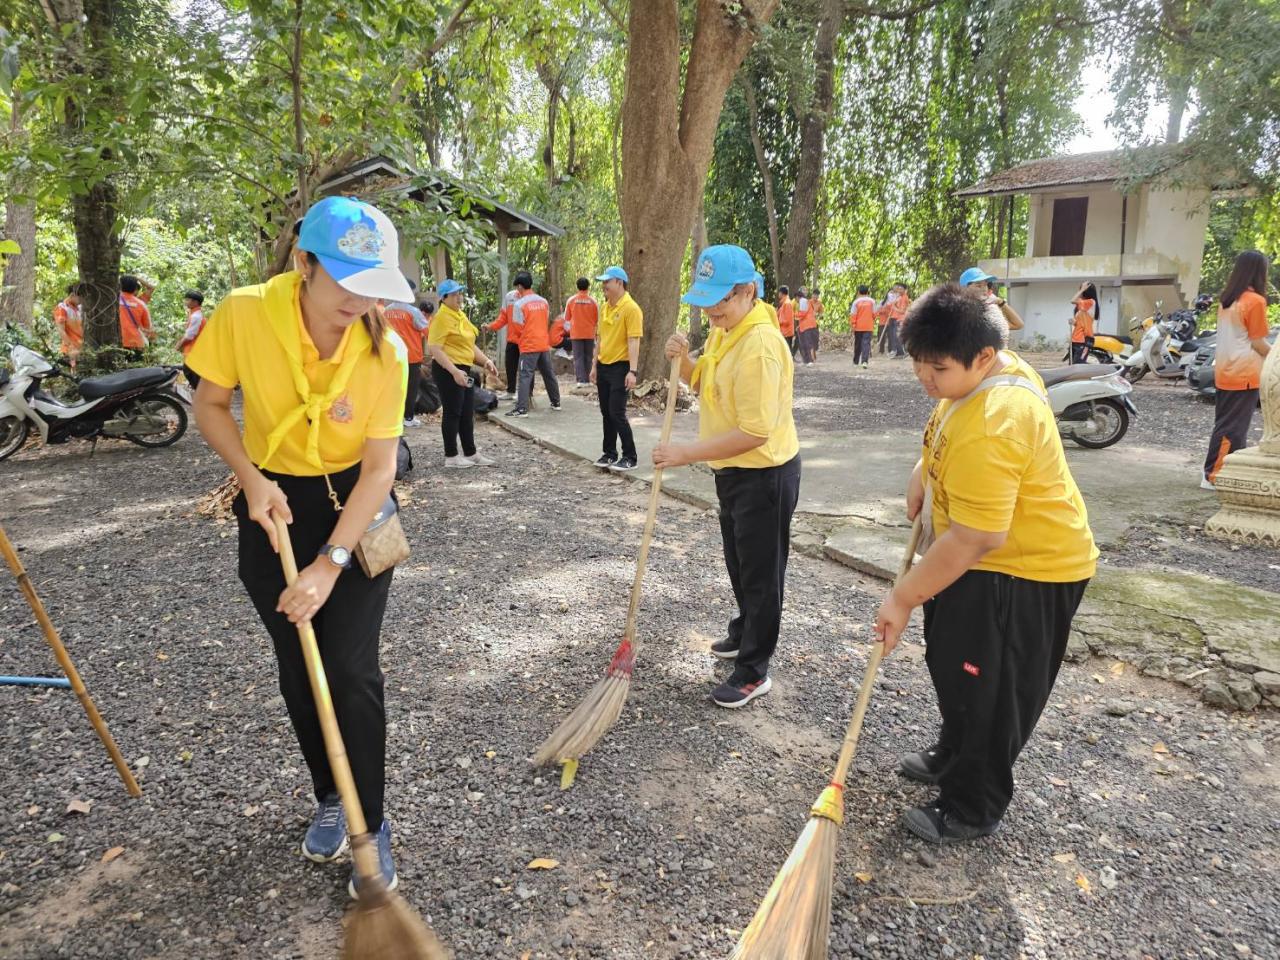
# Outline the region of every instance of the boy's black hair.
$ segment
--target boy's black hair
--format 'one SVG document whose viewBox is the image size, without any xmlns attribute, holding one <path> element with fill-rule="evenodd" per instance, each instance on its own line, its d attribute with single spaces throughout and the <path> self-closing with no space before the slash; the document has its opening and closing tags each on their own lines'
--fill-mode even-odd
<svg viewBox="0 0 1280 960">
<path fill-rule="evenodd" d="M 576 282 L 577 289 L 580 291 L 587 291 L 590 286 L 590 280 L 585 277 L 579 277 Z"/>
<path fill-rule="evenodd" d="M 869 295 L 870 289 L 868 285 L 863 284 L 858 286 L 857 291 L 859 295 Z"/>
<path fill-rule="evenodd" d="M 513 282 L 515 286 L 529 289 L 533 289 L 533 280 L 531 274 L 526 271 L 521 271 L 515 275 Z"/>
<path fill-rule="evenodd" d="M 779 285 L 777 292 L 780 294 L 785 295 L 789 295 L 790 291 L 788 285 Z"/>
<path fill-rule="evenodd" d="M 137 292 L 140 287 L 140 283 L 137 277 L 130 275 L 120 275 L 120 288 L 122 292 L 133 294 Z"/>
<path fill-rule="evenodd" d="M 900 334 L 904 347 L 914 360 L 929 361 L 952 359 L 969 368 L 984 348 L 991 347 L 998 351 L 1004 346 L 1004 334 L 997 314 L 979 299 L 968 294 L 956 283 L 950 282 L 932 288 L 915 300 L 907 314 Z"/>
<path fill-rule="evenodd" d="M 418 303 L 418 309 L 426 315 L 433 314 L 437 306 L 431 300 L 423 300 Z"/>
<path fill-rule="evenodd" d="M 185 292 L 184 299 L 188 299 L 193 300 L 202 305 L 204 297 L 201 291 L 192 289 Z"/>
</svg>

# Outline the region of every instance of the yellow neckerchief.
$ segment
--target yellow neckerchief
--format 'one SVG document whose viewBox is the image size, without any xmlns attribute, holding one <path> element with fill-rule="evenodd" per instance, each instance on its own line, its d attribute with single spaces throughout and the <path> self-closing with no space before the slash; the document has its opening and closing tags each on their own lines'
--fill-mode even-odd
<svg viewBox="0 0 1280 960">
<path fill-rule="evenodd" d="M 301 319 L 299 300 L 302 277 L 297 271 L 293 271 L 268 280 L 263 298 L 267 323 L 284 348 L 294 386 L 300 399 L 299 405 L 287 413 L 267 438 L 267 451 L 259 467 L 264 468 L 290 431 L 305 416 L 308 422 L 308 435 L 305 454 L 308 463 L 322 471 L 324 467 L 319 451 L 319 439 L 322 414 L 344 393 L 359 360 L 373 345 L 362 320 L 353 324 L 339 347 L 344 352 L 327 392 L 314 395 L 302 364 Z"/>
<path fill-rule="evenodd" d="M 721 328 L 714 328 L 708 338 L 706 347 L 697 362 L 690 378 L 690 386 L 696 389 L 700 381 L 703 387 L 699 395 L 702 403 L 712 412 L 716 411 L 718 404 L 714 388 L 716 371 L 720 362 L 751 328 L 762 326 L 773 326 L 767 311 L 758 301 L 735 327 L 726 332 Z"/>
</svg>

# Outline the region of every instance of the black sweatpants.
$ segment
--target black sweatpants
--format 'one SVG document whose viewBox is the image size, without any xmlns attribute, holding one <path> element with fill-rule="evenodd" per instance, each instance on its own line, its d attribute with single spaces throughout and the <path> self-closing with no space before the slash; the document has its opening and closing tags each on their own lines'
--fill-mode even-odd
<svg viewBox="0 0 1280 960">
<path fill-rule="evenodd" d="M 418 397 L 422 374 L 421 364 L 410 362 L 408 366 L 408 373 L 407 390 L 405 404 L 404 419 L 409 420 L 415 418 L 415 407 Z"/>
<path fill-rule="evenodd" d="M 971 570 L 924 605 L 926 662 L 937 693 L 942 722 L 939 744 L 953 755 L 939 783 L 942 803 L 961 821 L 972 826 L 991 826 L 1001 819 L 1013 796 L 1013 764 L 1029 739 L 1052 689 L 1066 649 L 1071 623 L 1088 581 L 1049 584 L 992 572 Z"/>
<path fill-rule="evenodd" d="M 603 454 L 617 458 L 619 438 L 621 442 L 622 457 L 638 460 L 633 434 L 626 413 L 628 393 L 624 380 L 630 371 L 629 360 L 597 364 L 597 384 L 598 401 L 603 420 Z"/>
<path fill-rule="evenodd" d="M 571 339 L 576 383 L 580 385 L 588 383 L 593 360 L 595 344 L 594 339 Z"/>
<path fill-rule="evenodd" d="M 385 714 L 383 698 L 383 677 L 379 664 L 379 637 L 393 573 L 390 569 L 372 580 L 356 565 L 340 574 L 329 598 L 312 622 L 338 722 L 365 817 L 373 830 L 382 822 L 385 772 Z M 273 642 L 279 670 L 279 686 L 311 776 L 317 800 L 337 792 L 327 755 L 296 627 L 274 609 L 286 584 L 280 562 L 261 526 L 249 520 L 243 492 L 232 504 L 239 528 L 238 574 Z M 322 477 L 297 477 L 266 472 L 285 492 L 294 519 L 288 530 L 300 569 L 309 564 L 327 541 L 338 519 Z M 344 504 L 359 476 L 358 465 L 329 476 L 335 491 Z"/>
<path fill-rule="evenodd" d="M 728 624 L 728 639 L 739 647 L 732 682 L 743 683 L 763 681 L 768 674 L 769 663 L 778 643 L 789 549 L 791 520 L 797 504 L 802 464 L 798 455 L 786 464 L 769 468 L 728 468 L 715 471 L 715 478 L 724 555 L 738 611 Z"/>
<path fill-rule="evenodd" d="M 518 344 L 513 344 L 509 338 L 505 348 L 504 361 L 507 392 L 514 395 L 518 387 L 518 375 L 520 359 L 520 350 Z"/>
<path fill-rule="evenodd" d="M 519 383 L 516 402 L 516 410 L 527 411 L 532 392 L 535 372 L 539 373 L 552 405 L 557 407 L 561 401 L 558 382 L 554 372 L 550 350 L 536 353 L 522 353 L 519 362 Z"/>
<path fill-rule="evenodd" d="M 1204 474 L 1207 479 L 1214 480 L 1226 456 L 1247 446 L 1247 440 L 1254 412 L 1257 407 L 1259 396 L 1259 388 L 1239 390 L 1217 389 L 1215 396 L 1215 422 L 1204 466 Z"/>
<path fill-rule="evenodd" d="M 451 374 L 441 365 L 433 361 L 431 367 L 432 377 L 440 393 L 442 406 L 441 432 L 446 456 L 451 457 L 458 455 L 458 442 L 460 438 L 463 455 L 469 457 L 476 453 L 474 438 L 474 394 L 472 388 L 458 385 Z M 457 368 L 469 377 L 474 378 L 472 368 L 464 366 Z"/>
<path fill-rule="evenodd" d="M 853 361 L 854 365 L 858 365 L 869 362 L 871 351 L 872 331 L 854 331 L 854 352 Z"/>
</svg>

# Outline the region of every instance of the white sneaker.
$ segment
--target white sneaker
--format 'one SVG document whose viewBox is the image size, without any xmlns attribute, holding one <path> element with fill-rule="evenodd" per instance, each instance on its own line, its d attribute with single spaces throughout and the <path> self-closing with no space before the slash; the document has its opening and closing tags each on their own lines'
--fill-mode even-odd
<svg viewBox="0 0 1280 960">
<path fill-rule="evenodd" d="M 403 426 L 406 428 L 415 428 L 421 426 L 420 422 L 415 419 L 405 419 L 403 422 Z"/>
<path fill-rule="evenodd" d="M 480 467 L 491 466 L 495 465 L 497 461 L 477 452 L 468 458 L 471 465 Z"/>
<path fill-rule="evenodd" d="M 462 469 L 475 467 L 476 463 L 466 456 L 456 455 L 452 457 L 446 456 L 444 465 L 446 469 Z"/>
<path fill-rule="evenodd" d="M 1216 487 L 1214 483 L 1207 478 L 1202 477 L 1200 484 L 1200 488 L 1206 490 L 1215 491 Z"/>
<path fill-rule="evenodd" d="M 509 391 L 501 396 L 501 399 L 505 401 L 514 401 L 516 398 L 516 394 Z"/>
</svg>

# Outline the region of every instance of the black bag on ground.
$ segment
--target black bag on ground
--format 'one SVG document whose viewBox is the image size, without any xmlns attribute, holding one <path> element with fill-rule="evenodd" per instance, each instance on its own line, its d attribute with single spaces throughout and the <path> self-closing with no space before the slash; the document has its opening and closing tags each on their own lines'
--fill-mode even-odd
<svg viewBox="0 0 1280 960">
<path fill-rule="evenodd" d="M 413 470 L 413 462 L 412 453 L 405 437 L 400 436 L 397 451 L 395 479 L 398 481 L 403 479 L 409 472 Z"/>
<path fill-rule="evenodd" d="M 418 394 L 415 400 L 414 410 L 416 414 L 430 414 L 439 410 L 442 404 L 438 387 L 431 376 L 425 376 L 420 380 Z"/>
<path fill-rule="evenodd" d="M 474 411 L 477 413 L 487 413 L 497 408 L 499 402 L 497 395 L 494 391 L 476 385 L 472 387 Z"/>
</svg>

